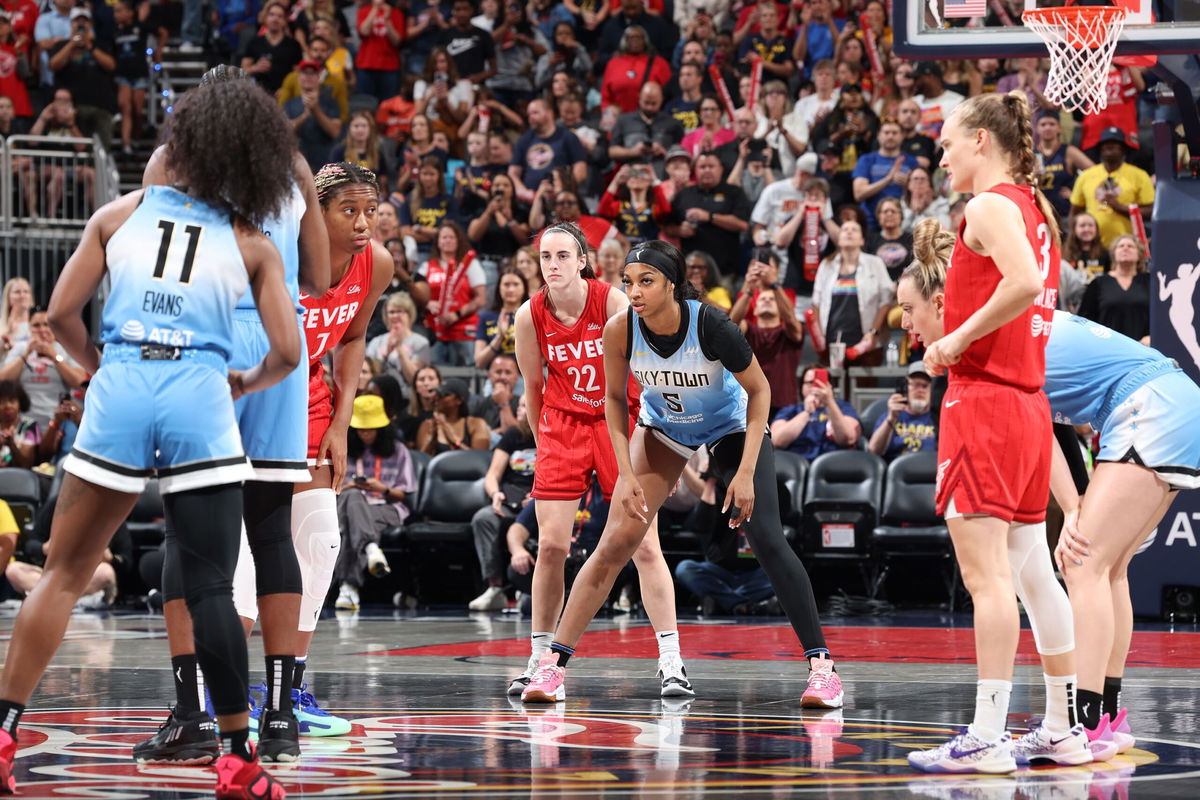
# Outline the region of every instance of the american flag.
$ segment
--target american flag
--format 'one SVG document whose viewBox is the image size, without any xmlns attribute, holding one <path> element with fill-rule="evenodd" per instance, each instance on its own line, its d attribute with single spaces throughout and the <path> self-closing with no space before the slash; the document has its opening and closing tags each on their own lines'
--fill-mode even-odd
<svg viewBox="0 0 1200 800">
<path fill-rule="evenodd" d="M 965 18 L 980 17 L 986 15 L 987 0 L 944 0 L 943 17 L 948 18 Z"/>
</svg>

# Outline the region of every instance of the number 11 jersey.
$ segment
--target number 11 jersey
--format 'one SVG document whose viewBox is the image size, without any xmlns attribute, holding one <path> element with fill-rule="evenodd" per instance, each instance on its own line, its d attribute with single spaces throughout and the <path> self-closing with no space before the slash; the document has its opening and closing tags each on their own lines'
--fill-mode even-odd
<svg viewBox="0 0 1200 800">
<path fill-rule="evenodd" d="M 167 186 L 147 187 L 137 208 L 110 238 L 106 246 L 106 263 L 111 286 L 102 316 L 100 340 L 107 344 L 156 344 L 171 347 L 215 350 L 228 359 L 233 349 L 233 308 L 248 287 L 249 279 L 229 214 Z"/>
</svg>

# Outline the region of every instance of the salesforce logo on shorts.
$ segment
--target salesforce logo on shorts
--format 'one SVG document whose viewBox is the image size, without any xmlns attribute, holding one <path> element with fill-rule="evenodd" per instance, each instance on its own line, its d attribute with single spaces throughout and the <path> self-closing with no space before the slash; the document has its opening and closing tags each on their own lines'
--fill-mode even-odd
<svg viewBox="0 0 1200 800">
<path fill-rule="evenodd" d="M 121 327 L 120 332 L 123 339 L 134 341 L 139 341 L 145 338 L 145 329 L 141 322 L 136 320 L 129 320 Z"/>
</svg>

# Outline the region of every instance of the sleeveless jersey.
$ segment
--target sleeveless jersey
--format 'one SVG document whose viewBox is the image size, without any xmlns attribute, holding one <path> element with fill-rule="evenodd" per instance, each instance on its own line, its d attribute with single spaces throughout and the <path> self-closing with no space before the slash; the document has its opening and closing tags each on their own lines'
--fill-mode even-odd
<svg viewBox="0 0 1200 800">
<path fill-rule="evenodd" d="M 1156 375 L 1177 369 L 1175 364 L 1159 352 L 1106 327 L 1063 311 L 1054 314 L 1054 323 L 1046 349 L 1046 378 L 1045 389 L 1056 423 L 1075 425 L 1091 423 L 1096 427 L 1122 394 L 1126 395 Z"/>
<path fill-rule="evenodd" d="M 1057 297 L 1060 258 L 1059 249 L 1037 204 L 1033 187 L 999 183 L 987 191 L 1001 195 L 1016 203 L 1022 214 L 1026 237 L 1035 255 L 1043 282 L 1043 291 L 1020 316 L 970 345 L 959 362 L 950 368 L 950 375 L 955 379 L 981 380 L 1006 384 L 1028 391 L 1041 389 L 1045 376 L 1045 344 L 1050 333 Z M 965 217 L 958 229 L 959 238 L 952 253 L 946 280 L 945 333 L 949 334 L 959 327 L 992 296 L 1002 276 L 991 258 L 978 254 L 964 244 L 962 237 L 966 222 Z"/>
<path fill-rule="evenodd" d="M 530 299 L 530 309 L 538 344 L 547 366 L 547 376 L 543 397 L 543 406 L 565 412 L 597 418 L 604 417 L 605 389 L 605 376 L 603 360 L 603 328 L 608 319 L 606 309 L 610 285 L 594 279 L 586 279 L 588 293 L 583 312 L 573 326 L 565 325 L 555 317 L 548 305 L 547 287 L 543 287 Z"/>
<path fill-rule="evenodd" d="M 107 343 L 153 344 L 218 351 L 228 360 L 233 348 L 233 315 L 235 303 L 248 287 L 249 280 L 231 220 L 227 212 L 214 208 L 168 186 L 147 187 L 138 206 L 106 243 L 106 264 L 112 287 L 102 315 L 100 341 Z"/>
<path fill-rule="evenodd" d="M 373 245 L 369 245 L 364 252 L 352 257 L 350 265 L 341 280 L 321 297 L 314 300 L 301 292 L 300 299 L 303 309 L 303 325 L 307 343 L 310 374 L 321 374 L 320 359 L 340 342 L 368 294 L 373 280 Z"/>
<path fill-rule="evenodd" d="M 474 292 L 467 273 L 475 259 L 475 250 L 469 250 L 460 262 L 442 263 L 438 258 L 429 258 L 425 268 L 425 277 L 429 285 L 431 296 L 424 321 L 440 341 L 466 341 L 474 338 L 478 317 L 476 312 L 446 328 L 437 318 L 448 310 L 459 309 L 467 305 L 472 298 Z"/>
<path fill-rule="evenodd" d="M 630 362 L 631 371 L 642 386 L 640 424 L 661 430 L 672 439 L 692 448 L 715 442 L 727 434 L 746 430 L 747 393 L 733 375 L 719 361 L 711 360 L 704 354 L 699 337 L 699 317 L 702 307 L 698 300 L 687 300 L 688 315 L 685 339 L 673 353 L 662 355 L 655 351 L 645 336 L 640 319 L 631 310 L 629 323 L 632 328 Z"/>
<path fill-rule="evenodd" d="M 268 218 L 261 229 L 271 240 L 279 252 L 283 262 L 284 280 L 290 296 L 295 304 L 298 313 L 304 313 L 299 301 L 299 238 L 302 219 L 306 209 L 305 199 L 299 187 L 293 184 L 291 195 L 285 203 L 278 216 Z M 252 292 L 247 290 L 238 301 L 237 308 L 241 310 L 256 310 Z"/>
</svg>

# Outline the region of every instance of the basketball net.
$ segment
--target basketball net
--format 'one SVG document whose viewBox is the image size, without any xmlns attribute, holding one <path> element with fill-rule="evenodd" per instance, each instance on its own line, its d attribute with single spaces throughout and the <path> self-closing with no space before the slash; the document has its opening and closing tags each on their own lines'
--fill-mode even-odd
<svg viewBox="0 0 1200 800">
<path fill-rule="evenodd" d="M 1044 93 L 1047 99 L 1069 111 L 1078 110 L 1085 114 L 1095 113 L 1107 107 L 1107 78 L 1128 10 L 1122 7 L 1090 6 L 1065 6 L 1032 9 L 1024 12 L 1022 22 L 1045 42 L 1050 55 L 1050 67 Z"/>
</svg>

